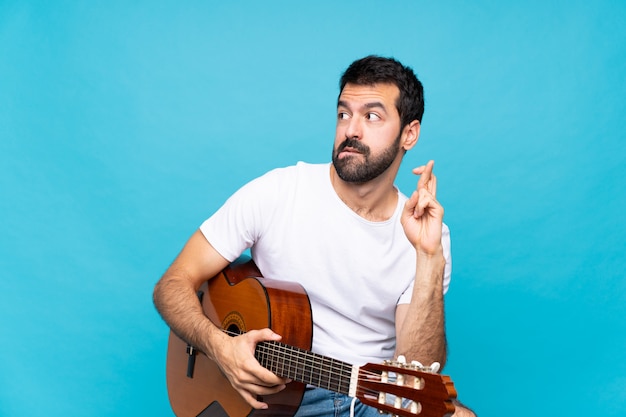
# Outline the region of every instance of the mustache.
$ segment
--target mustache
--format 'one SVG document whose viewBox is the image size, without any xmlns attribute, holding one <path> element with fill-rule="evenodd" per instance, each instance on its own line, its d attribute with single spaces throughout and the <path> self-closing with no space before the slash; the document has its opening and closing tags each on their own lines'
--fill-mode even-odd
<svg viewBox="0 0 626 417">
<path fill-rule="evenodd" d="M 349 138 L 345 140 L 338 146 L 337 150 L 337 154 L 343 150 L 348 147 L 355 149 L 357 151 L 366 155 L 369 154 L 370 150 L 368 146 L 364 145 L 361 141 L 355 139 Z"/>
</svg>

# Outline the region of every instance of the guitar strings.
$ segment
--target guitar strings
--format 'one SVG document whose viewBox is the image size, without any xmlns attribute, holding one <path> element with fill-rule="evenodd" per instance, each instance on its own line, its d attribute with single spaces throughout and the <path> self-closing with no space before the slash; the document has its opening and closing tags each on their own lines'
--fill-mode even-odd
<svg viewBox="0 0 626 417">
<path fill-rule="evenodd" d="M 304 372 L 308 366 L 310 378 L 313 378 L 312 374 L 316 371 L 320 373 L 317 381 L 319 384 L 324 373 L 328 377 L 323 380 L 328 381 L 327 387 L 338 387 L 346 386 L 345 393 L 347 393 L 353 366 L 345 362 L 330 358 L 299 348 L 287 345 L 283 343 L 272 341 L 267 341 L 257 344 L 257 350 L 261 355 L 280 354 L 284 357 L 281 370 L 294 371 L 300 370 L 295 366 L 289 366 L 285 367 L 285 360 L 290 359 L 292 363 L 303 366 L 302 371 Z M 380 380 L 380 374 L 375 372 L 359 369 L 359 378 L 363 377 L 374 380 Z M 301 373 L 302 382 L 307 382 L 315 385 L 313 379 L 306 379 L 304 373 Z M 231 336 L 238 336 L 240 333 L 229 331 L 226 329 L 221 329 L 227 334 Z M 301 375 L 295 374 L 288 374 L 287 377 L 293 377 L 295 378 Z M 379 391 L 369 389 L 368 392 L 373 395 Z M 279 370 L 276 362 L 272 362 L 276 367 L 275 371 Z"/>
<path fill-rule="evenodd" d="M 345 394 L 349 394 L 353 366 L 347 363 L 319 355 L 297 348 L 275 342 L 264 342 L 257 348 L 262 355 L 271 355 L 279 353 L 280 357 L 272 356 L 277 359 L 272 363 L 275 371 L 286 370 L 286 376 L 320 387 Z M 359 379 L 365 378 L 381 382 L 381 375 L 374 372 L 359 369 Z M 364 388 L 359 384 L 357 388 L 358 394 L 368 395 L 377 399 L 380 391 L 368 388 Z M 296 364 L 285 366 L 288 361 Z"/>
<path fill-rule="evenodd" d="M 343 377 L 349 380 L 352 373 L 352 365 L 346 362 L 331 358 L 293 346 L 278 342 L 270 341 L 266 341 L 257 344 L 257 351 L 262 354 L 280 354 L 295 363 L 305 367 L 309 366 L 311 372 L 316 371 L 329 372 L 331 375 L 331 381 Z M 371 371 L 359 370 L 359 374 L 372 379 L 380 379 L 380 374 Z M 223 332 L 231 336 L 239 336 L 240 333 L 233 332 L 226 329 L 222 329 Z M 286 367 L 290 370 L 298 370 L 291 367 Z M 334 386 L 339 385 L 336 382 Z"/>
</svg>

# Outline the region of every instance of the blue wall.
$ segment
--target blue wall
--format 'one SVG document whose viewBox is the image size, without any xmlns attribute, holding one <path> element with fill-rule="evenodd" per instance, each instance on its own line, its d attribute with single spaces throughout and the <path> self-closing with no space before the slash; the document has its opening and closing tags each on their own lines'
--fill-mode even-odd
<svg viewBox="0 0 626 417">
<path fill-rule="evenodd" d="M 626 224 L 624 218 L 626 203 L 626 3 L 617 1 L 333 2 L 165 2 L 0 2 L 0 329 L 0 416 L 116 416 L 137 415 L 170 416 L 163 370 L 168 330 L 150 304 L 152 287 L 194 229 L 240 185 L 271 168 L 300 161 L 328 161 L 333 137 L 338 74 L 354 59 L 372 53 L 394 56 L 414 68 L 426 86 L 427 105 L 420 142 L 406 157 L 397 185 L 407 193 L 415 186 L 410 168 L 434 158 L 439 179 L 439 194 L 453 238 L 454 271 L 451 289 L 446 298 L 450 356 L 446 372 L 451 374 L 463 399 L 485 416 L 597 415 L 622 417 L 626 412 L 626 283 Z"/>
</svg>

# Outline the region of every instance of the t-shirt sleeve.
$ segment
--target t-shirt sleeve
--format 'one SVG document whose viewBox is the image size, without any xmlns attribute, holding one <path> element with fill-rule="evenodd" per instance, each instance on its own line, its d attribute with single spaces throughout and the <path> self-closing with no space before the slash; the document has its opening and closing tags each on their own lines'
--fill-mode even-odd
<svg viewBox="0 0 626 417">
<path fill-rule="evenodd" d="M 450 231 L 447 225 L 443 223 L 442 228 L 442 246 L 445 263 L 443 279 L 443 293 L 446 294 L 450 284 L 452 267 L 451 250 Z M 399 299 L 398 304 L 406 304 L 410 303 L 412 296 L 414 284 L 414 280 L 412 280 L 410 284 Z"/>
<path fill-rule="evenodd" d="M 242 252 L 251 247 L 259 238 L 271 220 L 274 210 L 275 194 L 278 188 L 276 181 L 277 176 L 275 170 L 253 180 L 242 187 L 231 196 L 215 213 L 201 224 L 200 230 L 212 246 L 227 260 L 231 262 L 238 258 Z"/>
</svg>

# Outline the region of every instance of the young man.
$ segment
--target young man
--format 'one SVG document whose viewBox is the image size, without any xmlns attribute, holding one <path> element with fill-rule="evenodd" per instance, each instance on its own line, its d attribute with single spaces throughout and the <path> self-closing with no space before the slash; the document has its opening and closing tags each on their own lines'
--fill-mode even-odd
<svg viewBox="0 0 626 417">
<path fill-rule="evenodd" d="M 443 296 L 450 281 L 450 248 L 448 228 L 442 223 L 443 209 L 436 199 L 437 184 L 432 161 L 412 171 L 420 177 L 417 188 L 408 199 L 393 185 L 404 154 L 417 144 L 424 107 L 423 88 L 411 69 L 392 59 L 371 56 L 353 62 L 342 76 L 337 106 L 337 124 L 331 164 L 299 164 L 274 170 L 250 182 L 239 190 L 193 234 L 177 258 L 155 287 L 154 298 L 156 307 L 173 331 L 215 361 L 236 390 L 253 408 L 267 408 L 256 396 L 276 393 L 284 388 L 287 381 L 259 365 L 253 356 L 256 343 L 282 338 L 269 329 L 253 330 L 236 337 L 228 336 L 205 318 L 195 292 L 203 282 L 213 277 L 248 248 L 264 277 L 301 283 L 309 295 L 313 318 L 313 352 L 354 364 L 375 363 L 401 355 L 428 365 L 434 362 L 445 363 L 446 351 Z M 307 389 L 297 416 L 329 416 L 349 412 L 350 398 L 319 389 Z M 356 403 L 356 416 L 379 415 L 375 409 Z M 466 409 L 457 406 L 456 415 L 463 415 Z"/>
</svg>

